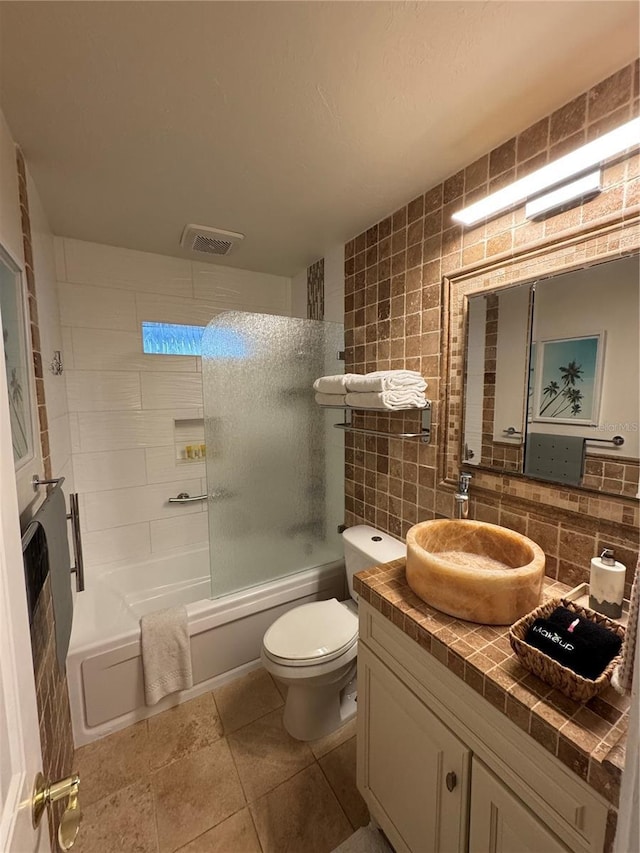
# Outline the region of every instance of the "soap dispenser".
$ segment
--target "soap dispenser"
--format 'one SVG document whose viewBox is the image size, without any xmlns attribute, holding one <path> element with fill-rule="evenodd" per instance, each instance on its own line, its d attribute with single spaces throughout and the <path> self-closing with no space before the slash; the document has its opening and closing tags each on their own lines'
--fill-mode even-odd
<svg viewBox="0 0 640 853">
<path fill-rule="evenodd" d="M 591 559 L 590 584 L 589 605 L 592 609 L 613 619 L 621 618 L 626 572 L 626 567 L 615 559 L 614 551 L 610 549 L 604 549 L 600 557 Z"/>
</svg>

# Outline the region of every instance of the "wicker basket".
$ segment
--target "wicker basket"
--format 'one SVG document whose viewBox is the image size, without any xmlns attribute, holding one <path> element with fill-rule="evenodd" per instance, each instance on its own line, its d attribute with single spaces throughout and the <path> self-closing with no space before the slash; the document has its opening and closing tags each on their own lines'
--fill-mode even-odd
<svg viewBox="0 0 640 853">
<path fill-rule="evenodd" d="M 577 702 L 585 703 L 609 685 L 614 669 L 620 663 L 621 655 L 615 657 L 597 679 L 593 680 L 582 677 L 524 641 L 528 629 L 537 618 L 545 619 L 559 606 L 565 607 L 579 616 L 600 624 L 614 632 L 623 639 L 625 630 L 621 625 L 592 610 L 584 608 L 571 601 L 564 599 L 552 599 L 535 609 L 512 625 L 509 632 L 510 643 L 514 652 L 524 667 L 528 669 L 545 682 Z"/>
</svg>

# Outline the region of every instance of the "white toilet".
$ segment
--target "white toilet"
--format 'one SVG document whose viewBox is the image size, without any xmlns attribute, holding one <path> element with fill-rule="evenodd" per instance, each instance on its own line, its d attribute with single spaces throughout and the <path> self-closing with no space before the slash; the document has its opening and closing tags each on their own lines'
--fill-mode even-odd
<svg viewBox="0 0 640 853">
<path fill-rule="evenodd" d="M 284 727 L 294 738 L 305 741 L 323 737 L 356 715 L 356 665 L 358 630 L 357 597 L 353 590 L 353 575 L 361 570 L 405 556 L 407 546 L 392 537 L 366 525 L 359 525 L 346 530 L 343 534 L 346 573 L 351 599 L 341 603 L 334 599 L 301 605 L 289 611 L 275 621 L 264 635 L 261 657 L 265 669 L 277 680 L 288 687 L 284 713 Z"/>
</svg>

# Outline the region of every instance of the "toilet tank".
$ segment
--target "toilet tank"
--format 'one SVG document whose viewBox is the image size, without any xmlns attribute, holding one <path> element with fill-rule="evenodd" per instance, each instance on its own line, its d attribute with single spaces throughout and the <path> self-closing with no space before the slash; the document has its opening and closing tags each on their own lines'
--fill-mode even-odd
<svg viewBox="0 0 640 853">
<path fill-rule="evenodd" d="M 351 597 L 357 601 L 358 597 L 353 590 L 353 577 L 355 573 L 379 564 L 405 557 L 406 553 L 406 545 L 402 542 L 383 532 L 377 530 L 367 525 L 358 525 L 347 529 L 342 533 L 344 548 L 346 574 Z"/>
</svg>

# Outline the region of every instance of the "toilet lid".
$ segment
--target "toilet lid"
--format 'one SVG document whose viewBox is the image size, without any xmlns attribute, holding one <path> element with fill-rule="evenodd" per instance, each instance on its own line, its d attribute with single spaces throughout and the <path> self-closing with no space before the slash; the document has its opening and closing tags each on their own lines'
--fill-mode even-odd
<svg viewBox="0 0 640 853">
<path fill-rule="evenodd" d="M 263 643 L 265 650 L 271 658 L 299 664 L 307 662 L 311 664 L 330 660 L 340 655 L 357 641 L 358 631 L 358 617 L 335 599 L 326 601 L 314 602 L 296 607 L 277 619 L 265 634 Z"/>
</svg>

